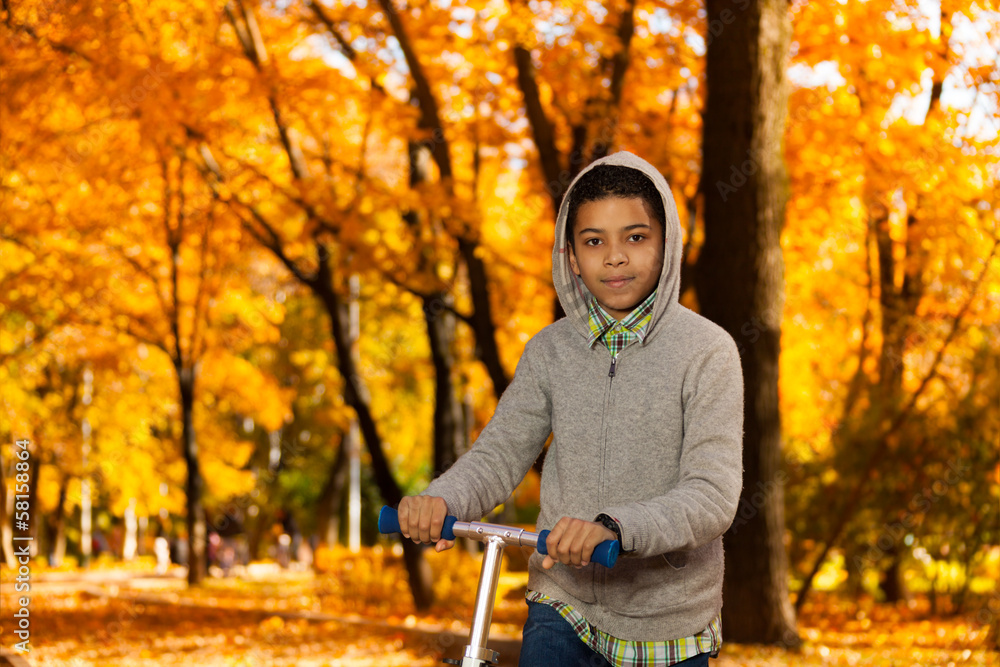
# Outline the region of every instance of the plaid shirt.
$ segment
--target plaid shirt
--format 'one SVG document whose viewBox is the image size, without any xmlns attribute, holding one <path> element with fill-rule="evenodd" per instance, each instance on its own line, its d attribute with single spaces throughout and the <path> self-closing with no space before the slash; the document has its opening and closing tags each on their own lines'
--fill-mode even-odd
<svg viewBox="0 0 1000 667">
<path fill-rule="evenodd" d="M 615 320 L 601 307 L 595 299 L 591 298 L 588 304 L 590 333 L 588 345 L 592 347 L 598 340 L 603 340 L 612 356 L 616 357 L 619 352 L 633 342 L 643 340 L 651 320 L 656 293 L 655 289 L 647 298 L 628 315 L 620 321 Z"/>
<path fill-rule="evenodd" d="M 706 629 L 694 636 L 664 641 L 632 641 L 618 639 L 590 625 L 586 619 L 570 605 L 561 602 L 535 591 L 527 591 L 526 600 L 549 605 L 555 609 L 570 623 L 577 634 L 585 644 L 616 667 L 666 667 L 707 652 L 716 655 L 721 646 L 721 615 L 716 616 Z M 656 290 L 621 321 L 614 320 L 592 297 L 588 303 L 590 332 L 588 343 L 591 348 L 599 339 L 606 345 L 613 358 L 623 349 L 634 342 L 644 340 L 652 315 Z"/>
<path fill-rule="evenodd" d="M 717 615 L 705 630 L 693 636 L 667 641 L 632 641 L 618 639 L 590 625 L 584 617 L 571 606 L 534 591 L 528 591 L 526 600 L 548 605 L 557 610 L 571 625 L 581 640 L 590 648 L 603 657 L 615 667 L 667 667 L 704 653 L 717 654 L 721 646 L 721 615 Z"/>
</svg>

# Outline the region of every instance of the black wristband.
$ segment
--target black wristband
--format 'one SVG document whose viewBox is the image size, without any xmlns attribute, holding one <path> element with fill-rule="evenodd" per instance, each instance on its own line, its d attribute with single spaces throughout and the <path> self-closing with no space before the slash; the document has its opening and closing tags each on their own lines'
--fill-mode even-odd
<svg viewBox="0 0 1000 667">
<path fill-rule="evenodd" d="M 599 522 L 614 533 L 617 539 L 621 544 L 622 540 L 621 528 L 617 521 L 608 515 L 602 513 L 597 516 L 595 520 Z"/>
</svg>

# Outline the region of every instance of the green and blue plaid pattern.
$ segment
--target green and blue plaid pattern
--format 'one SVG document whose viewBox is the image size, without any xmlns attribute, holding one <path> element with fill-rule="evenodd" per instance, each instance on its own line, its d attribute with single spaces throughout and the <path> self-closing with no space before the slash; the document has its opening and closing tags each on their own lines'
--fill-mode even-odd
<svg viewBox="0 0 1000 667">
<path fill-rule="evenodd" d="M 631 641 L 618 639 L 594 627 L 570 605 L 558 601 L 535 591 L 528 591 L 525 599 L 554 607 L 570 624 L 576 633 L 585 644 L 616 667 L 666 667 L 694 657 L 702 653 L 717 654 L 722 644 L 721 625 L 721 615 L 717 615 L 705 630 L 693 636 L 667 641 Z"/>
<path fill-rule="evenodd" d="M 628 315 L 620 321 L 616 320 L 606 312 L 594 298 L 590 299 L 588 305 L 590 333 L 588 345 L 592 347 L 596 341 L 603 340 L 612 356 L 616 357 L 619 352 L 633 342 L 644 340 L 645 335 L 652 318 L 653 309 L 656 293 L 655 289 L 647 298 Z"/>
</svg>

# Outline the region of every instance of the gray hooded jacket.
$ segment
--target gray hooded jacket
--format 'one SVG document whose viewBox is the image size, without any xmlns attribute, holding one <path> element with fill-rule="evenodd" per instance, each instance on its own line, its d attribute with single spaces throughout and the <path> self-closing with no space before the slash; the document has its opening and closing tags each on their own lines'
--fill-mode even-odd
<svg viewBox="0 0 1000 667">
<path fill-rule="evenodd" d="M 690 636 L 703 631 L 722 608 L 723 534 L 734 518 L 741 489 L 743 394 L 740 360 L 733 339 L 719 327 L 678 303 L 682 251 L 681 230 L 673 198 L 665 179 L 653 166 L 629 152 L 618 152 L 592 164 L 622 165 L 643 171 L 661 192 L 666 213 L 666 250 L 651 322 L 644 341 L 632 344 L 619 353 L 613 377 L 609 376 L 611 357 L 603 343 L 588 347 L 589 291 L 570 268 L 565 245 L 568 193 L 558 215 L 553 254 L 553 282 L 567 316 L 544 328 L 527 343 L 513 379 L 474 446 L 423 493 L 444 498 L 451 513 L 461 520 L 477 520 L 506 500 L 531 467 L 551 432 L 553 437 L 542 471 L 538 529 L 550 529 L 564 516 L 590 520 L 605 512 L 620 523 L 625 554 L 611 570 L 595 564 L 579 569 L 560 564 L 543 571 L 538 553 L 530 558 L 529 588 L 576 607 L 594 626 L 623 640 L 662 641 Z"/>
</svg>

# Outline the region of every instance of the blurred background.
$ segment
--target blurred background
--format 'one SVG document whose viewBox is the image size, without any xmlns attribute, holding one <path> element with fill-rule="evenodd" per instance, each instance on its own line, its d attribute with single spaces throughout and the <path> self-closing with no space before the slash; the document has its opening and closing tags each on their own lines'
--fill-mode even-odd
<svg viewBox="0 0 1000 667">
<path fill-rule="evenodd" d="M 129 2 L 1 0 L 0 23 L 0 540 L 3 557 L 0 643 L 34 665 L 431 664 L 463 642 L 479 570 L 475 544 L 437 555 L 377 535 L 377 511 L 422 488 L 470 447 L 491 414 L 529 337 L 561 315 L 550 276 L 555 212 L 571 179 L 593 159 L 627 149 L 654 163 L 671 185 L 685 231 L 681 302 L 725 326 L 740 347 L 747 383 L 746 484 L 727 547 L 725 650 L 718 664 L 998 664 L 1000 620 L 1000 11 L 995 1 L 708 1 L 390 0 Z M 514 653 L 524 612 L 524 556 L 510 553 L 494 620 Z M 542 458 L 492 521 L 534 526 Z M 19 551 L 30 547 L 31 645 L 14 633 Z"/>
</svg>

